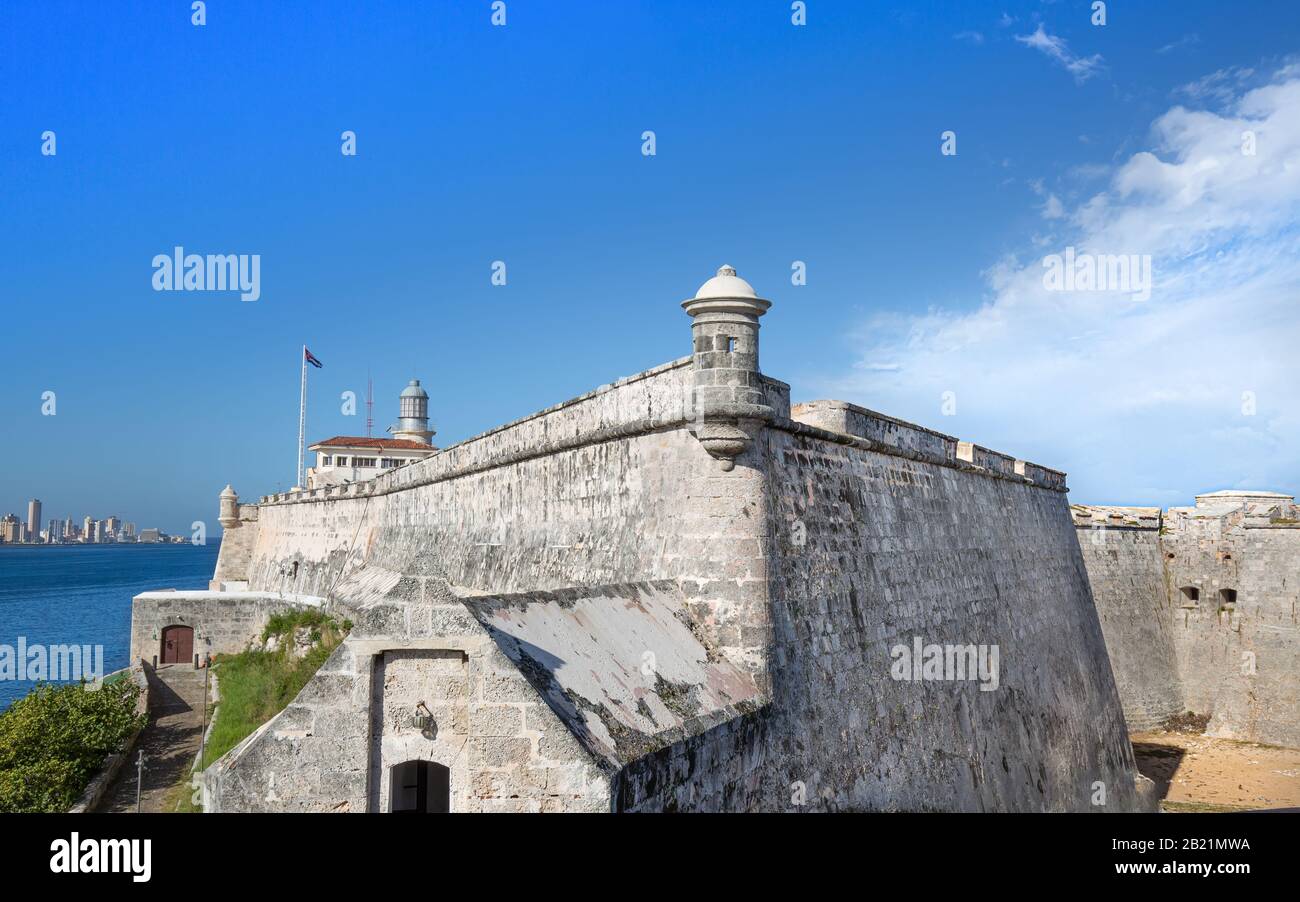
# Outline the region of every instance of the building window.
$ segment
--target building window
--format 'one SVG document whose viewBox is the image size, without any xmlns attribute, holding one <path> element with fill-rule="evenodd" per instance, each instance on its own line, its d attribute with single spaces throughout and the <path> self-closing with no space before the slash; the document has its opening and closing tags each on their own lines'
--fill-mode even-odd
<svg viewBox="0 0 1300 902">
<path fill-rule="evenodd" d="M 1225 607 L 1230 607 L 1235 606 L 1237 599 L 1237 591 L 1234 589 L 1221 589 L 1220 596 L 1221 605 Z"/>
<path fill-rule="evenodd" d="M 366 458 L 358 457 L 353 459 L 353 466 L 358 468 L 367 467 L 375 468 L 376 462 L 376 458 Z"/>
<path fill-rule="evenodd" d="M 321 466 L 331 466 L 331 455 L 322 455 L 321 462 Z"/>
<path fill-rule="evenodd" d="M 1189 586 L 1185 586 L 1180 588 L 1184 601 L 1188 602 L 1197 603 L 1199 600 L 1199 590 L 1197 587 Z"/>
<path fill-rule="evenodd" d="M 348 458 L 345 456 L 340 456 L 336 458 L 337 466 L 343 467 L 348 465 Z"/>
</svg>

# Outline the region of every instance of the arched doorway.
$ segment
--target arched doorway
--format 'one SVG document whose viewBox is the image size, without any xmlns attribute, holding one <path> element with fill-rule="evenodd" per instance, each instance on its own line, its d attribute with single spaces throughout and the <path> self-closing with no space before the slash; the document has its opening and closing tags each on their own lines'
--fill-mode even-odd
<svg viewBox="0 0 1300 902">
<path fill-rule="evenodd" d="M 390 771 L 389 811 L 393 813 L 448 813 L 450 809 L 450 772 L 448 768 L 435 762 L 420 760 L 411 760 L 393 766 Z"/>
<path fill-rule="evenodd" d="M 185 663 L 193 660 L 193 628 L 180 625 L 166 626 L 162 631 L 160 660 L 162 664 Z"/>
</svg>

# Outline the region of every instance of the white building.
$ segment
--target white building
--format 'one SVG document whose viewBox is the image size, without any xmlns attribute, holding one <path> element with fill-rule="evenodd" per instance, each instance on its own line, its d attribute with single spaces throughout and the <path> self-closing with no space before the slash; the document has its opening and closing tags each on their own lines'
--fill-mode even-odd
<svg viewBox="0 0 1300 902">
<path fill-rule="evenodd" d="M 338 436 L 311 445 L 309 450 L 317 453 L 316 466 L 306 469 L 307 489 L 357 482 L 372 479 L 384 472 L 429 457 L 439 450 L 429 442 L 435 432 L 428 425 L 428 395 L 420 386 L 419 380 L 413 379 L 400 395 L 399 421 L 388 429 L 394 438 Z"/>
</svg>

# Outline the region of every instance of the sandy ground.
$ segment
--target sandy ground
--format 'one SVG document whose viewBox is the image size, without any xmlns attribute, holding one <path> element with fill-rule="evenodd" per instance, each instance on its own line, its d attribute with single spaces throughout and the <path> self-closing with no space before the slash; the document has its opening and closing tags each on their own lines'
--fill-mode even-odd
<svg viewBox="0 0 1300 902">
<path fill-rule="evenodd" d="M 1151 732 L 1131 734 L 1139 771 L 1155 782 L 1165 811 L 1198 811 L 1260 809 L 1300 809 L 1300 750 L 1283 748 L 1177 732 Z"/>
</svg>

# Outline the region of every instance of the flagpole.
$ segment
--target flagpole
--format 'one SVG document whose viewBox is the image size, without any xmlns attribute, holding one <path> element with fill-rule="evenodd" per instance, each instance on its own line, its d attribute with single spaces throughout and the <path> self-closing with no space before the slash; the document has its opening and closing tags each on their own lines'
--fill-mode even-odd
<svg viewBox="0 0 1300 902">
<path fill-rule="evenodd" d="M 296 479 L 295 486 L 304 487 L 303 480 L 305 425 L 306 366 L 306 358 L 307 350 L 304 344 L 302 348 L 301 361 L 300 415 L 299 420 L 299 432 Z"/>
</svg>

